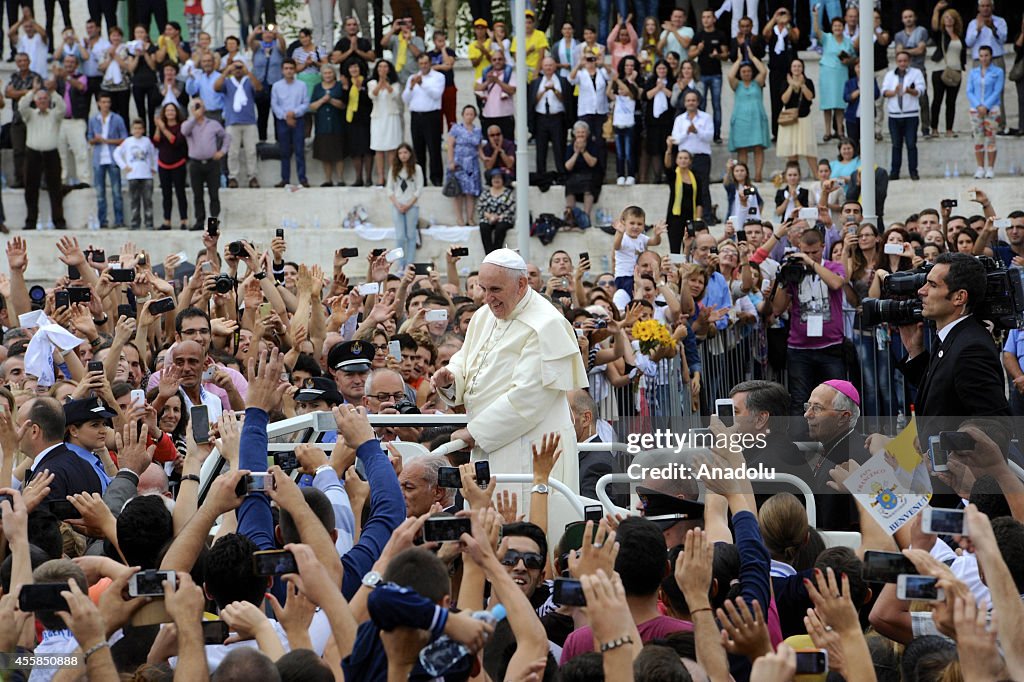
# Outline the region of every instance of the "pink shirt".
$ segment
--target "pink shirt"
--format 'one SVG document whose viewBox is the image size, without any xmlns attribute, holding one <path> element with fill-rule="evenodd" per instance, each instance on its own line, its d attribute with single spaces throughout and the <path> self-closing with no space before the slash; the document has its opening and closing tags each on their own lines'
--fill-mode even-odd
<svg viewBox="0 0 1024 682">
<path fill-rule="evenodd" d="M 515 106 L 514 96 L 507 93 L 498 84 L 491 84 L 485 91 L 485 103 L 480 114 L 487 118 L 495 118 L 514 116 Z M 504 76 L 504 69 L 499 74 L 499 79 L 513 87 L 517 86 L 516 73 L 512 71 L 507 81 Z M 486 82 L 486 76 L 481 78 L 480 82 Z"/>
<path fill-rule="evenodd" d="M 663 638 L 674 632 L 693 632 L 693 627 L 692 623 L 665 616 L 659 616 L 636 626 L 641 638 L 644 643 L 657 639 Z M 595 651 L 593 634 L 590 626 L 583 626 L 570 634 L 567 638 L 563 647 L 559 665 L 563 665 L 569 660 L 581 654 Z"/>
<path fill-rule="evenodd" d="M 243 399 L 245 398 L 248 386 L 247 381 L 242 374 L 232 368 L 221 365 L 217 365 L 218 368 L 228 373 L 236 389 Z M 232 410 L 227 393 L 220 387 L 212 383 L 203 383 L 204 390 L 216 396 L 220 399 L 224 409 L 227 410 Z M 150 376 L 147 385 L 147 391 L 148 391 L 158 386 L 163 370 L 161 369 Z"/>
<path fill-rule="evenodd" d="M 618 27 L 612 27 L 611 32 L 607 38 L 606 43 L 609 53 L 612 59 L 611 65 L 613 70 L 617 72 L 619 60 L 623 57 L 628 55 L 637 56 L 638 37 L 631 23 L 627 23 L 626 26 L 630 40 L 626 43 L 619 42 L 618 37 L 619 32 Z"/>
</svg>

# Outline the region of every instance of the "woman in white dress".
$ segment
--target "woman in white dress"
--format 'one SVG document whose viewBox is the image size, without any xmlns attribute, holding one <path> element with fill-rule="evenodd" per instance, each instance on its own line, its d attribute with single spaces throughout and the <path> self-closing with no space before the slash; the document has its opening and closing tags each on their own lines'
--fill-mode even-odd
<svg viewBox="0 0 1024 682">
<path fill-rule="evenodd" d="M 370 130 L 370 147 L 375 156 L 374 173 L 378 186 L 384 186 L 386 169 L 393 165 L 396 150 L 403 140 L 403 108 L 401 96 L 401 89 L 394 66 L 389 61 L 379 60 L 374 69 L 374 78 L 367 85 L 369 96 L 373 103 Z"/>
</svg>

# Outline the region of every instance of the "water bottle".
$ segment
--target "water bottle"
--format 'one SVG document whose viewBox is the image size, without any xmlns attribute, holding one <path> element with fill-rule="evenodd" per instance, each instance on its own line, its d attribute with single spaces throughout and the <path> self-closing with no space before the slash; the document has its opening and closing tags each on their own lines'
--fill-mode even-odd
<svg viewBox="0 0 1024 682">
<path fill-rule="evenodd" d="M 951 177 L 951 170 L 948 161 L 945 165 L 944 177 L 948 179 L 949 178 Z"/>
<path fill-rule="evenodd" d="M 901 409 L 898 413 L 896 421 L 896 432 L 897 434 L 901 432 L 906 428 L 908 421 L 904 413 Z"/>
<path fill-rule="evenodd" d="M 446 635 L 443 635 L 420 651 L 419 661 L 425 672 L 434 677 L 441 676 L 461 659 L 471 653 L 463 644 L 452 639 Z M 486 622 L 494 626 L 499 621 L 504 619 L 506 615 L 505 607 L 499 604 L 491 611 L 482 610 L 473 612 L 472 618 Z"/>
</svg>

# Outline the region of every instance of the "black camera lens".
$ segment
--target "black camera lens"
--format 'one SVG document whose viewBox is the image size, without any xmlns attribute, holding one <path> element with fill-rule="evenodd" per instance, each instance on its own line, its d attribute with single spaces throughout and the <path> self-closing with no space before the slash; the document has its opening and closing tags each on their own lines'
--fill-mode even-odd
<svg viewBox="0 0 1024 682">
<path fill-rule="evenodd" d="M 886 300 L 867 298 L 862 301 L 862 309 L 861 316 L 864 327 L 872 327 L 885 323 L 897 325 L 908 325 L 923 321 L 922 304 L 918 299 L 906 300 Z"/>
<path fill-rule="evenodd" d="M 228 251 L 232 256 L 239 257 L 245 255 L 245 250 L 244 241 L 239 240 L 228 243 Z"/>
<path fill-rule="evenodd" d="M 213 285 L 214 291 L 220 294 L 225 294 L 231 292 L 234 288 L 236 280 L 229 276 L 224 274 L 222 274 L 215 277 Z"/>
<path fill-rule="evenodd" d="M 398 411 L 401 414 L 421 414 L 420 410 L 415 403 L 407 399 L 402 399 L 394 404 L 394 409 Z"/>
</svg>

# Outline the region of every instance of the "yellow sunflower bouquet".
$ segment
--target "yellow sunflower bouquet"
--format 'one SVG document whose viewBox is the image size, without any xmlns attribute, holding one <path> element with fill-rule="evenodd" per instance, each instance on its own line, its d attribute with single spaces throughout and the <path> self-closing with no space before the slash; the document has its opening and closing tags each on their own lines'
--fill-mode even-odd
<svg viewBox="0 0 1024 682">
<path fill-rule="evenodd" d="M 669 330 L 665 325 L 655 320 L 643 320 L 635 323 L 631 330 L 632 338 L 639 342 L 641 353 L 648 354 L 662 346 L 675 348 L 676 342 Z"/>
</svg>

